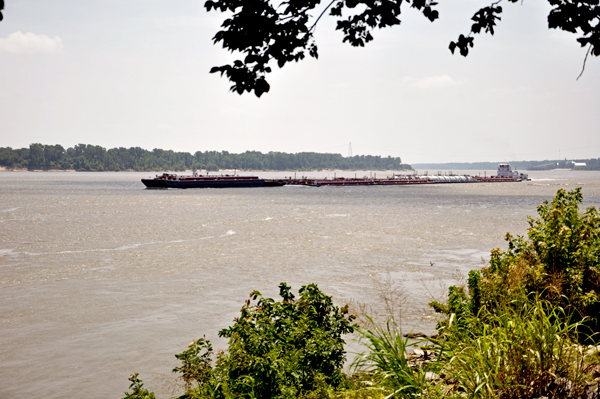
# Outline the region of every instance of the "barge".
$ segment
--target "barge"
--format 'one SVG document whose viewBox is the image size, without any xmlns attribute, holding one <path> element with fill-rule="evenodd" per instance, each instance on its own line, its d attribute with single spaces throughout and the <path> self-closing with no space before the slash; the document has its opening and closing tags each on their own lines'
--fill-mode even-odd
<svg viewBox="0 0 600 399">
<path fill-rule="evenodd" d="M 369 177 L 357 178 L 359 177 L 349 178 L 339 177 L 319 179 L 304 177 L 300 178 L 268 179 L 262 179 L 256 176 L 222 175 L 199 175 L 195 173 L 189 176 L 165 173 L 154 178 L 142 179 L 142 183 L 148 188 L 197 188 L 272 187 L 288 185 L 297 185 L 318 187 L 323 186 L 405 185 L 428 184 L 461 183 L 518 182 L 529 180 L 528 175 L 513 170 L 509 164 L 503 163 L 498 166 L 497 176 L 483 176 L 455 175 L 451 173 L 446 175 L 394 175 L 390 177 L 383 178 Z"/>
<path fill-rule="evenodd" d="M 278 182 L 284 185 L 299 185 L 319 187 L 322 186 L 348 186 L 381 185 L 397 185 L 420 184 L 427 184 L 432 182 L 425 178 L 413 176 L 407 176 L 399 177 L 395 176 L 390 178 L 373 178 L 369 177 L 359 178 L 346 178 L 342 177 L 330 179 L 314 179 L 310 178 L 292 179 L 293 178 L 276 180 Z"/>
<path fill-rule="evenodd" d="M 148 188 L 178 188 L 182 189 L 191 188 L 236 188 L 259 187 L 280 186 L 284 185 L 271 179 L 262 179 L 256 176 L 220 175 L 199 175 L 195 173 L 192 175 L 182 175 L 163 173 L 162 175 L 158 175 L 154 178 L 145 179 L 141 179 L 142 183 Z"/>
</svg>

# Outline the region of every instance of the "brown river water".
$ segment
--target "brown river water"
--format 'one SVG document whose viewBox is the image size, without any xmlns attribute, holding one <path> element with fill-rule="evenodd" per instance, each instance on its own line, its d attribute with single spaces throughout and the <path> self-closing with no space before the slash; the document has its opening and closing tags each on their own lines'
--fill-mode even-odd
<svg viewBox="0 0 600 399">
<path fill-rule="evenodd" d="M 404 291 L 401 319 L 405 330 L 432 332 L 436 321 L 426 303 L 443 297 L 447 286 L 461 281 L 469 270 L 482 267 L 494 247 L 505 248 L 505 233 L 525 234 L 528 214 L 533 216 L 542 200 L 551 200 L 559 188 L 583 187 L 584 206 L 600 205 L 600 172 L 549 171 L 529 173 L 533 181 L 516 183 L 444 184 L 422 186 L 290 187 L 227 189 L 146 190 L 139 180 L 150 173 L 0 172 L 0 398 L 123 398 L 130 374 L 138 371 L 146 386 L 163 398 L 168 398 L 173 379 L 171 369 L 178 365 L 173 354 L 182 352 L 191 340 L 206 335 L 218 349 L 227 345 L 216 333 L 231 324 L 249 293 L 256 288 L 266 296 L 277 296 L 279 282 L 285 281 L 295 289 L 314 282 L 338 304 L 362 304 L 382 314 L 381 282 L 390 279 Z M 262 177 L 283 177 L 289 173 L 258 173 Z M 303 173 L 314 177 L 333 176 L 333 172 Z M 336 174 L 353 178 L 355 172 Z"/>
</svg>

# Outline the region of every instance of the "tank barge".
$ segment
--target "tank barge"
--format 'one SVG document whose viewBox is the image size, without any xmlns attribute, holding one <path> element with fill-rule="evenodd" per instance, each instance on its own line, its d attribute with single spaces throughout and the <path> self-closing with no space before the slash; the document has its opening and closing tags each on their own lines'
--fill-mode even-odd
<svg viewBox="0 0 600 399">
<path fill-rule="evenodd" d="M 395 175 L 391 177 L 383 178 L 370 177 L 356 178 L 342 178 L 344 177 L 329 179 L 313 179 L 304 177 L 300 179 L 293 178 L 275 180 L 283 185 L 300 185 L 320 187 L 321 186 L 345 186 L 368 185 L 404 185 L 427 184 L 452 183 L 473 183 L 506 182 L 520 182 L 526 180 L 530 180 L 527 175 L 513 170 L 508 163 L 499 164 L 496 176 L 483 176 L 455 175 L 451 173 L 447 175 L 438 174 L 436 175 Z"/>
<path fill-rule="evenodd" d="M 148 188 L 179 188 L 183 189 L 190 188 L 232 188 L 282 186 L 283 184 L 271 179 L 261 179 L 256 176 L 220 175 L 199 175 L 195 173 L 191 176 L 163 173 L 162 175 L 158 175 L 154 178 L 145 179 L 141 179 L 142 183 Z"/>
<path fill-rule="evenodd" d="M 349 186 L 382 185 L 391 185 L 428 184 L 432 182 L 425 178 L 414 176 L 405 176 L 399 177 L 395 176 L 391 178 L 372 178 L 368 177 L 360 178 L 346 178 L 342 177 L 330 179 L 323 179 L 301 178 L 299 179 L 293 178 L 275 180 L 283 185 L 298 185 L 319 187 L 322 186 Z"/>
</svg>

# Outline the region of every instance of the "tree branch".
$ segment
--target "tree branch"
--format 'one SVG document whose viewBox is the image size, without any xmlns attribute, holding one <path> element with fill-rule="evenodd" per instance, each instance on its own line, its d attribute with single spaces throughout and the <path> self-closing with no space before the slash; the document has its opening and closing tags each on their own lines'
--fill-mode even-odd
<svg viewBox="0 0 600 399">
<path fill-rule="evenodd" d="M 321 18 L 324 14 L 333 4 L 336 0 L 332 0 L 325 8 L 310 28 L 308 32 L 312 32 Z"/>
<path fill-rule="evenodd" d="M 584 59 L 582 70 L 578 77 L 575 79 L 577 80 L 581 77 L 584 72 L 588 56 L 591 50 L 592 46 L 591 43 L 588 48 L 588 50 Z"/>
</svg>

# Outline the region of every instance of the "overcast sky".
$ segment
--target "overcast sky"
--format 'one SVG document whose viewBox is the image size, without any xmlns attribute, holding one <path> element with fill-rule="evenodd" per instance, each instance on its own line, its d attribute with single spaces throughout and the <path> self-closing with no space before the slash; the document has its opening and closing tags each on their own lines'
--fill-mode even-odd
<svg viewBox="0 0 600 399">
<path fill-rule="evenodd" d="M 363 48 L 351 48 L 334 29 L 334 21 L 322 20 L 315 33 L 321 56 L 277 69 L 270 75 L 271 91 L 258 100 L 252 93 L 241 96 L 229 92 L 229 81 L 207 71 L 213 66 L 226 64 L 235 58 L 210 41 L 225 16 L 218 12 L 206 13 L 202 0 L 7 0 L 0 28 L 0 146 L 20 148 L 36 142 L 69 146 L 79 143 L 116 147 L 162 148 L 183 151 L 225 150 L 237 153 L 248 150 L 293 152 L 314 151 L 347 154 L 350 141 L 354 155 L 400 156 L 406 163 L 498 161 L 600 157 L 600 58 L 589 57 L 584 75 L 577 81 L 585 54 L 572 34 L 547 29 L 548 2 L 525 0 L 522 5 L 502 2 L 505 11 L 495 36 L 479 35 L 468 58 L 450 54 L 447 44 L 469 30 L 473 13 L 489 1 L 467 0 L 440 1 L 440 19 L 432 24 L 412 8 L 404 10 L 401 26 L 374 32 L 375 40 Z"/>
</svg>

